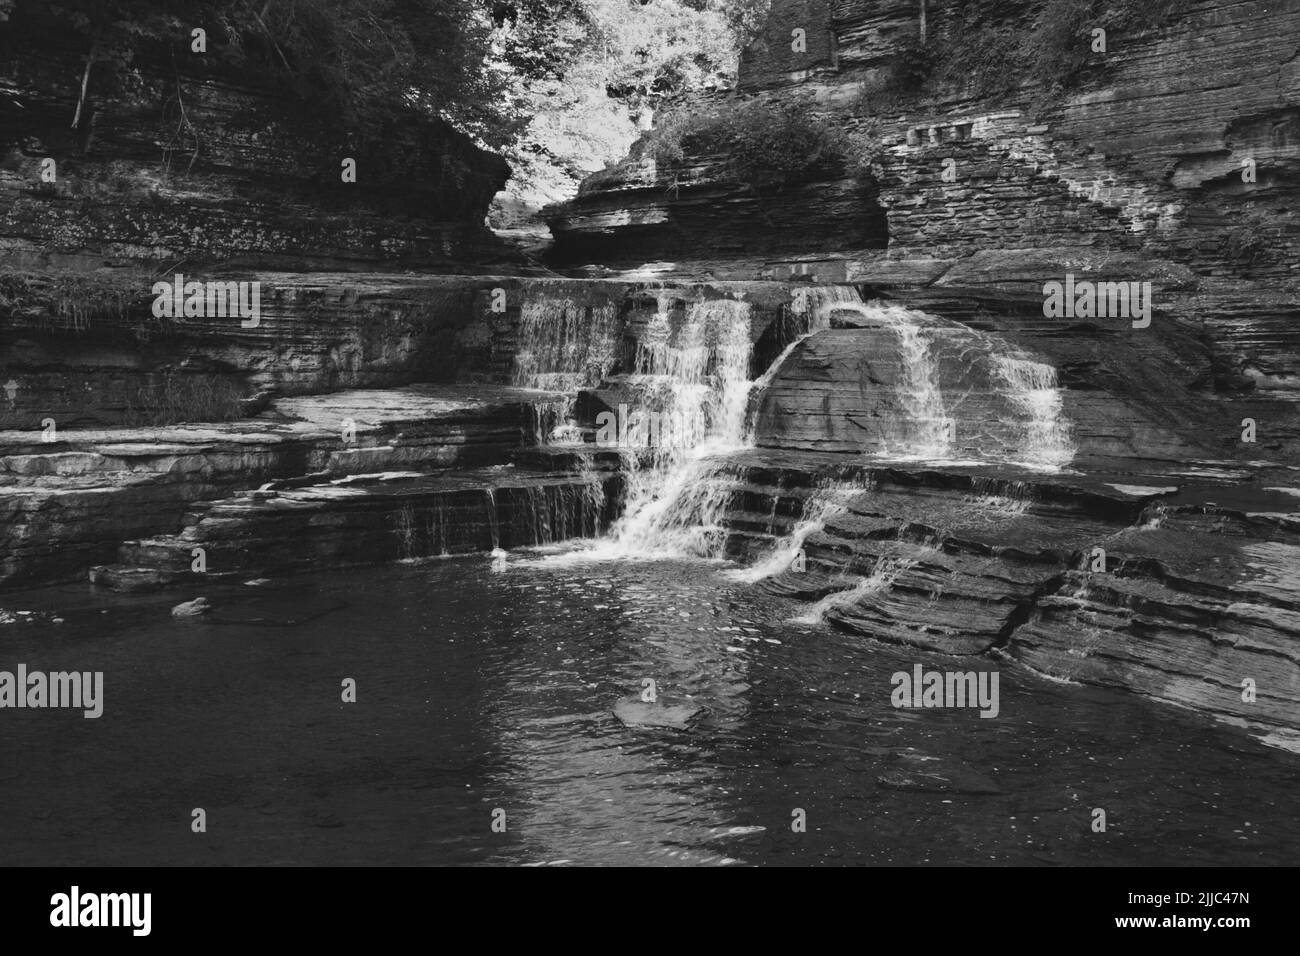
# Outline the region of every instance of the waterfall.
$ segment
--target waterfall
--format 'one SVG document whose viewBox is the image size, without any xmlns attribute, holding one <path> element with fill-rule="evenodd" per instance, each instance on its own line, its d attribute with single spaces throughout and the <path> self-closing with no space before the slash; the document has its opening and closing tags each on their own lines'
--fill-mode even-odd
<svg viewBox="0 0 1300 956">
<path fill-rule="evenodd" d="M 810 286 L 795 290 L 790 311 L 800 332 L 761 376 L 750 382 L 753 336 L 749 303 L 736 299 L 701 300 L 673 309 L 677 296 L 662 296 L 637 337 L 634 354 L 623 354 L 626 372 L 611 377 L 620 356 L 619 317 L 613 307 L 591 308 L 560 299 L 543 299 L 525 305 L 521 314 L 515 384 L 535 388 L 563 389 L 570 396 L 565 410 L 548 420 L 551 441 L 582 437 L 570 419 L 577 390 L 600 384 L 619 397 L 619 453 L 623 461 L 623 508 L 607 536 L 584 551 L 582 560 L 612 558 L 719 557 L 725 542 L 724 515 L 737 486 L 729 456 L 753 444 L 758 398 L 807 336 L 830 332 L 834 313 L 846 313 L 842 325 L 875 329 L 898 344 L 883 357 L 893 393 L 885 402 L 879 454 L 891 460 L 950 461 L 956 441 L 954 411 L 974 396 L 979 406 L 965 418 L 981 458 L 1056 470 L 1072 458 L 1055 371 L 997 338 L 911 309 L 878 302 L 864 303 L 853 286 Z M 845 489 L 820 489 L 806 505 L 802 520 L 757 566 L 733 573 L 739 580 L 758 581 L 787 567 L 806 539 L 842 508 Z M 650 445 L 626 439 L 650 420 Z M 888 585 L 888 567 L 883 567 L 861 587 Z M 594 468 L 589 460 L 583 469 L 596 485 Z M 553 533 L 541 528 L 538 539 Z"/>
<path fill-rule="evenodd" d="M 486 497 L 486 513 L 493 551 L 500 548 L 500 529 L 496 498 L 496 489 L 490 486 L 484 489 Z"/>
<path fill-rule="evenodd" d="M 796 288 L 792 291 L 791 314 L 804 317 L 806 334 L 811 334 L 831 327 L 830 316 L 837 306 L 843 304 L 862 304 L 862 300 L 855 287 L 848 285 L 816 285 Z"/>
<path fill-rule="evenodd" d="M 1028 415 L 1020 457 L 1025 463 L 1049 469 L 1058 469 L 1074 458 L 1068 426 L 1061 418 L 1062 400 L 1055 369 L 1047 364 L 1016 356 L 998 355 L 994 357 L 995 370 L 1010 388 L 1012 401 Z"/>
<path fill-rule="evenodd" d="M 833 592 L 820 600 L 805 613 L 792 619 L 794 623 L 813 625 L 823 623 L 828 612 L 833 609 L 855 603 L 865 596 L 889 589 L 898 576 L 916 564 L 916 560 L 897 558 L 880 558 L 870 575 L 860 578 L 856 585 L 849 590 Z"/>
<path fill-rule="evenodd" d="M 954 422 L 946 411 L 933 347 L 936 341 L 933 328 L 934 320 L 924 313 L 897 306 L 863 303 L 854 291 L 852 299 L 839 299 L 823 307 L 826 313 L 839 310 L 856 313 L 893 331 L 899 339 L 900 371 L 896 387 L 897 395 L 904 414 L 894 429 L 893 441 L 885 443 L 882 450 L 886 457 L 902 460 L 916 459 L 940 460 L 948 457 L 954 437 Z"/>
<path fill-rule="evenodd" d="M 792 351 L 810 335 L 829 327 L 834 312 L 853 313 L 860 317 L 855 324 L 887 328 L 898 338 L 899 369 L 894 392 L 902 414 L 881 440 L 881 455 L 892 460 L 952 460 L 957 437 L 954 404 L 960 406 L 972 389 L 945 395 L 942 383 L 958 369 L 978 368 L 988 390 L 1010 409 L 1013 420 L 998 419 L 997 426 L 1012 437 L 1004 453 L 981 447 L 978 457 L 1007 461 L 1038 470 L 1058 470 L 1072 460 L 1074 451 L 1063 414 L 1063 399 L 1054 367 L 1031 358 L 998 336 L 960 326 L 916 310 L 877 302 L 864 303 L 851 286 L 798 289 L 792 311 L 806 316 L 806 332 L 790 346 L 763 378 L 764 387 Z M 976 428 L 989 424 L 981 418 Z"/>
<path fill-rule="evenodd" d="M 824 529 L 827 521 L 846 510 L 847 500 L 853 494 L 864 489 L 845 483 L 826 483 L 819 486 L 804 502 L 802 514 L 798 522 L 788 535 L 778 540 L 769 555 L 750 567 L 734 569 L 725 574 L 729 579 L 746 583 L 753 583 L 766 579 L 789 569 L 809 536 Z"/>
<path fill-rule="evenodd" d="M 512 383 L 518 387 L 559 392 L 564 396 L 543 414 L 538 414 L 538 443 L 577 441 L 581 436 L 570 420 L 578 389 L 598 384 L 613 367 L 617 358 L 620 334 L 619 313 L 616 304 L 586 305 L 569 298 L 538 296 L 522 303 L 516 335 L 518 340 Z M 548 430 L 540 424 L 545 420 L 554 421 Z"/>
<path fill-rule="evenodd" d="M 902 371 L 898 387 L 909 426 L 903 436 L 903 444 L 892 452 L 896 458 L 942 459 L 948 457 L 954 434 L 954 421 L 947 415 L 931 348 L 934 340 L 931 332 L 921 330 L 920 321 L 925 314 L 899 307 L 877 307 L 876 313 L 900 336 Z"/>
<path fill-rule="evenodd" d="M 745 447 L 745 416 L 751 383 L 748 376 L 752 345 L 749 303 L 733 300 L 707 300 L 692 304 L 675 330 L 663 309 L 649 325 L 636 353 L 636 373 L 628 378 L 667 424 L 665 438 L 645 456 L 624 453 L 629 466 L 624 514 L 613 527 L 607 548 L 616 554 L 642 556 L 680 555 L 715 556 L 721 544 L 721 520 L 732 486 L 717 458 Z"/>
</svg>

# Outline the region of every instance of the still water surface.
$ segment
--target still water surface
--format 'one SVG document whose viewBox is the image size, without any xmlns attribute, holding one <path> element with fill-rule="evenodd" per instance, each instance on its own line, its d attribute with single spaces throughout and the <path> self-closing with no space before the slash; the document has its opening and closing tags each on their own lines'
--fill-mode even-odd
<svg viewBox="0 0 1300 956">
<path fill-rule="evenodd" d="M 725 565 L 687 562 L 550 563 L 514 555 L 501 573 L 480 556 L 203 589 L 216 610 L 204 620 L 174 620 L 169 608 L 199 592 L 119 597 L 72 585 L 4 599 L 3 608 L 37 611 L 0 625 L 0 669 L 104 670 L 105 715 L 90 721 L 74 711 L 0 711 L 0 864 L 1030 864 L 1293 864 L 1300 860 L 1300 757 L 1261 746 L 1241 731 L 1129 695 L 1045 681 L 1007 662 L 962 662 L 790 620 L 807 608 L 726 577 Z M 919 664 L 936 669 L 1000 668 L 1000 715 L 982 720 L 975 710 L 897 710 L 890 705 L 890 674 Z M 611 711 L 649 677 L 666 700 L 705 708 L 690 729 L 626 727 Z M 901 773 L 942 789 L 899 790 L 880 783 Z M 206 810 L 207 833 L 191 833 L 191 810 Z M 343 678 L 356 680 L 357 703 L 341 701 Z M 1092 832 L 1093 808 L 1106 810 L 1107 832 Z M 806 813 L 807 832 L 791 832 L 794 811 Z M 490 827 L 497 808 L 505 811 L 506 832 Z"/>
</svg>

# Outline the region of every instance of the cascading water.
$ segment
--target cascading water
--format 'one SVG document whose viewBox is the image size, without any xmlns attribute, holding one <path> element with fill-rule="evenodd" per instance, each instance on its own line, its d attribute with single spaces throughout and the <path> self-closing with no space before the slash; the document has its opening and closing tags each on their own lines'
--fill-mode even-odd
<svg viewBox="0 0 1300 956">
<path fill-rule="evenodd" d="M 900 337 L 902 372 L 899 389 L 908 418 L 909 434 L 905 434 L 902 445 L 892 453 L 897 457 L 912 457 L 926 459 L 942 459 L 948 456 L 953 441 L 954 423 L 946 412 L 935 363 L 931 354 L 932 335 L 921 328 L 918 318 L 923 314 L 899 307 L 878 307 L 877 313 Z"/>
<path fill-rule="evenodd" d="M 1020 457 L 1025 463 L 1048 469 L 1058 469 L 1071 461 L 1074 453 L 1069 437 L 1069 430 L 1061 415 L 1063 401 L 1059 388 L 1055 369 L 1047 364 L 1016 356 L 996 355 L 993 360 L 996 371 L 1009 387 L 1012 401 L 1028 415 Z"/>
<path fill-rule="evenodd" d="M 941 359 L 946 355 L 947 369 L 953 366 L 952 348 L 961 348 L 955 360 L 966 367 L 978 362 L 987 378 L 987 388 L 998 395 L 1015 419 L 1003 422 L 1004 431 L 1018 433 L 1003 454 L 985 447 L 979 457 L 1007 461 L 1038 470 L 1058 470 L 1072 460 L 1074 452 L 1063 415 L 1063 400 L 1054 368 L 1024 355 L 999 337 L 952 324 L 923 312 L 877 302 L 864 303 L 851 286 L 804 290 L 810 335 L 829 326 L 835 312 L 855 313 L 860 323 L 888 328 L 897 336 L 900 350 L 896 394 L 902 414 L 881 442 L 881 455 L 893 460 L 951 460 L 956 440 L 956 418 L 952 403 L 961 404 L 965 394 L 944 395 Z"/>
<path fill-rule="evenodd" d="M 823 286 L 815 285 L 792 290 L 791 313 L 804 318 L 806 332 L 810 334 L 831 328 L 831 315 L 838 305 L 862 305 L 862 300 L 855 287 L 846 285 L 831 285 Z"/>
<path fill-rule="evenodd" d="M 721 542 L 720 523 L 732 486 L 717 458 L 745 447 L 745 414 L 751 385 L 748 375 L 752 345 L 749 303 L 733 300 L 708 300 L 691 304 L 676 330 L 663 308 L 649 325 L 636 354 L 637 373 L 627 380 L 662 420 L 660 443 L 645 455 L 627 452 L 628 472 L 625 510 L 600 551 L 623 556 L 716 555 Z"/>
<path fill-rule="evenodd" d="M 754 583 L 776 575 L 790 568 L 808 537 L 824 529 L 828 520 L 845 511 L 849 498 L 863 488 L 843 483 L 827 483 L 817 488 L 804 504 L 801 518 L 788 535 L 778 540 L 769 555 L 750 567 L 734 569 L 725 574 L 729 579 L 747 583 Z"/>
<path fill-rule="evenodd" d="M 861 297 L 854 286 L 815 285 L 793 289 L 789 313 L 800 321 L 796 327 L 803 329 L 783 350 L 767 369 L 753 384 L 749 392 L 750 400 L 745 443 L 752 445 L 758 422 L 759 400 L 772 381 L 780 372 L 789 357 L 812 335 L 831 328 L 831 316 L 836 309 L 842 305 L 852 308 L 863 305 Z"/>
<path fill-rule="evenodd" d="M 525 301 L 521 307 L 513 382 L 518 387 L 558 392 L 565 396 L 537 415 L 539 443 L 580 441 L 582 436 L 570 422 L 578 388 L 598 383 L 614 366 L 618 352 L 620 331 L 618 309 L 614 304 L 588 305 L 566 298 L 540 296 Z M 548 428 L 540 427 L 543 422 L 554 423 Z"/>
<path fill-rule="evenodd" d="M 887 590 L 892 586 L 897 577 L 917 563 L 915 559 L 891 558 L 881 558 L 870 575 L 860 578 L 853 588 L 832 593 L 821 599 L 804 613 L 792 619 L 794 623 L 813 625 L 819 624 L 825 620 L 827 613 L 833 609 L 855 603 L 865 596 Z"/>
<path fill-rule="evenodd" d="M 954 422 L 946 411 L 937 368 L 932 352 L 934 341 L 931 318 L 924 313 L 897 306 L 864 303 L 854 290 L 853 295 L 828 303 L 823 310 L 828 318 L 835 311 L 852 312 L 888 328 L 898 336 L 900 347 L 900 372 L 897 385 L 897 392 L 904 414 L 894 429 L 893 439 L 882 449 L 886 457 L 903 460 L 912 459 L 941 460 L 948 456 L 953 442 Z"/>
<path fill-rule="evenodd" d="M 683 310 L 671 310 L 674 297 L 665 296 L 638 336 L 631 372 L 609 379 L 619 351 L 615 309 L 594 310 L 563 300 L 540 301 L 525 308 L 521 322 L 515 384 L 574 393 L 603 379 L 627 391 L 633 417 L 648 417 L 655 423 L 649 447 L 621 447 L 625 475 L 623 511 L 606 537 L 581 553 L 589 558 L 719 556 L 725 537 L 721 523 L 736 484 L 725 457 L 754 443 L 751 399 L 764 390 L 807 336 L 830 329 L 836 311 L 855 314 L 843 324 L 888 330 L 898 342 L 894 408 L 899 412 L 881 440 L 881 455 L 890 460 L 951 460 L 956 429 L 940 379 L 960 368 L 967 388 L 950 396 L 960 405 L 971 393 L 970 374 L 975 374 L 975 394 L 993 403 L 1000 436 L 1021 434 L 1001 443 L 1015 459 L 980 451 L 981 456 L 1044 469 L 1058 468 L 1072 457 L 1053 368 L 1015 351 L 1001 340 L 907 308 L 875 302 L 865 304 L 852 286 L 810 286 L 796 291 L 790 314 L 802 318 L 802 332 L 755 382 L 748 380 L 753 341 L 749 303 L 731 299 L 696 301 Z M 760 580 L 786 567 L 804 541 L 841 506 L 841 491 L 817 495 L 804 518 L 761 564 L 739 573 L 742 580 Z M 563 424 L 552 431 L 553 442 L 567 436 Z"/>
</svg>

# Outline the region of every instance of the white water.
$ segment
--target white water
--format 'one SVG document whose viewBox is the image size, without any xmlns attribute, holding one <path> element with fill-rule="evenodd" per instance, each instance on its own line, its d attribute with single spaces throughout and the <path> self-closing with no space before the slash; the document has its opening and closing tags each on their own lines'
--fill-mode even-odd
<svg viewBox="0 0 1300 956">
<path fill-rule="evenodd" d="M 654 407 L 675 432 L 635 463 L 629 457 L 625 509 L 608 538 L 595 548 L 599 556 L 646 557 L 681 556 L 716 557 L 722 543 L 721 519 L 734 484 L 719 459 L 745 447 L 746 408 L 751 385 L 748 374 L 752 346 L 749 304 L 731 299 L 694 302 L 675 330 L 662 310 L 651 323 L 636 355 L 637 373 L 628 382 L 641 387 L 647 403 Z"/>
<path fill-rule="evenodd" d="M 623 379 L 638 404 L 633 413 L 648 413 L 663 425 L 657 441 L 648 449 L 624 449 L 625 507 L 607 536 L 572 557 L 581 560 L 621 558 L 719 557 L 725 540 L 722 520 L 737 483 L 727 467 L 727 457 L 753 444 L 755 416 L 748 414 L 750 400 L 766 389 L 793 352 L 808 336 L 830 328 L 835 311 L 854 312 L 897 336 L 899 371 L 894 389 L 899 414 L 882 439 L 881 456 L 888 460 L 952 461 L 956 427 L 941 387 L 937 349 L 948 341 L 943 321 L 918 311 L 876 302 L 866 304 L 850 286 L 810 286 L 796 291 L 791 313 L 803 319 L 803 332 L 755 382 L 748 379 L 752 348 L 750 305 L 728 299 L 693 302 L 683 315 L 670 313 L 666 298 L 637 341 L 634 371 Z M 515 384 L 572 391 L 596 383 L 614 367 L 618 350 L 617 317 L 613 309 L 588 310 L 565 300 L 540 301 L 524 308 Z M 963 354 L 964 363 L 981 362 L 989 384 L 1016 413 L 1024 436 L 1015 451 L 1017 463 L 1041 469 L 1057 469 L 1072 458 L 1054 369 L 1024 356 L 996 337 L 953 326 L 955 344 L 976 340 Z M 759 580 L 788 567 L 806 538 L 819 529 L 841 504 L 829 493 L 810 505 L 810 512 L 761 564 L 738 573 L 740 580 Z M 859 587 L 883 587 L 893 580 L 884 566 Z M 552 433 L 553 440 L 575 436 L 563 423 Z"/>
<path fill-rule="evenodd" d="M 788 344 L 762 375 L 754 381 L 750 390 L 750 399 L 756 399 L 767 389 L 771 382 L 780 372 L 790 355 L 812 335 L 831 327 L 831 315 L 840 304 L 861 305 L 862 301 L 855 288 L 848 286 L 810 286 L 795 289 L 792 293 L 791 314 L 801 319 L 804 331 Z M 753 402 L 749 425 L 750 439 L 757 422 L 757 403 Z"/>
<path fill-rule="evenodd" d="M 930 331 L 923 331 L 919 321 L 924 314 L 899 307 L 877 307 L 877 314 L 886 321 L 900 338 L 902 369 L 899 391 L 908 419 L 901 446 L 891 451 L 895 457 L 911 457 L 925 459 L 948 458 L 954 435 L 954 422 L 947 414 L 931 349 L 934 337 Z"/>
<path fill-rule="evenodd" d="M 773 576 L 789 569 L 809 536 L 823 530 L 828 520 L 845 511 L 849 498 L 863 488 L 837 482 L 819 487 L 806 501 L 801 518 L 788 535 L 778 540 L 769 555 L 752 566 L 727 571 L 725 576 L 732 580 L 748 583 L 753 583 Z"/>
<path fill-rule="evenodd" d="M 805 319 L 806 334 L 811 334 L 831 327 L 831 315 L 840 305 L 852 306 L 862 304 L 862 300 L 855 287 L 843 285 L 815 286 L 795 288 L 792 292 L 791 313 Z"/>
<path fill-rule="evenodd" d="M 994 367 L 999 376 L 1008 384 L 1012 401 L 1028 415 L 1020 457 L 1024 463 L 1048 469 L 1057 469 L 1072 461 L 1074 452 L 1069 436 L 1068 426 L 1061 416 L 1063 402 L 1055 369 L 1047 364 L 1016 356 L 995 355 Z"/>
<path fill-rule="evenodd" d="M 942 389 L 937 351 L 942 342 L 943 321 L 917 310 L 875 302 L 864 303 L 852 287 L 832 287 L 837 291 L 806 289 L 811 333 L 829 327 L 830 317 L 836 311 L 853 312 L 894 332 L 898 336 L 900 369 L 896 389 L 903 415 L 882 442 L 881 457 L 894 460 L 955 461 L 954 450 L 957 440 L 957 420 Z M 1021 434 L 1011 462 L 1038 470 L 1059 470 L 1073 459 L 1074 451 L 1063 412 L 1063 399 L 1054 367 L 1026 356 L 997 336 L 954 326 L 954 339 L 975 339 L 975 344 L 961 352 L 962 361 L 984 363 L 991 389 L 1001 391 L 1018 416 Z M 981 458 L 997 457 L 986 453 Z"/>
<path fill-rule="evenodd" d="M 620 330 L 618 308 L 611 304 L 590 306 L 568 298 L 540 296 L 525 301 L 522 305 L 518 330 L 519 347 L 515 357 L 513 384 L 519 387 L 560 392 L 565 396 L 550 409 L 557 422 L 549 434 L 538 434 L 539 444 L 581 441 L 581 432 L 569 421 L 579 388 L 597 385 L 614 366 L 617 356 Z"/>
<path fill-rule="evenodd" d="M 880 558 L 870 575 L 860 578 L 857 584 L 849 590 L 834 592 L 821 599 L 803 614 L 791 619 L 795 623 L 814 625 L 822 623 L 828 612 L 835 608 L 855 603 L 865 596 L 887 590 L 891 587 L 898 576 L 916 564 L 916 560 L 906 559 Z"/>
<path fill-rule="evenodd" d="M 883 443 L 882 453 L 885 457 L 900 460 L 942 460 L 949 457 L 955 433 L 955 423 L 946 410 L 932 348 L 935 342 L 933 320 L 924 313 L 897 306 L 863 303 L 854 292 L 855 301 L 838 301 L 830 310 L 852 311 L 889 328 L 898 336 L 900 349 L 900 373 L 897 385 L 897 393 L 904 415 L 893 430 L 893 438 Z"/>
</svg>

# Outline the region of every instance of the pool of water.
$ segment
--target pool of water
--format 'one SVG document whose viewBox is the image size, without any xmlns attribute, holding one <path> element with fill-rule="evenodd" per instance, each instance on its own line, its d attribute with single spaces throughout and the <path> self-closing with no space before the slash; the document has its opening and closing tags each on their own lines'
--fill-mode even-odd
<svg viewBox="0 0 1300 956">
<path fill-rule="evenodd" d="M 946 658 L 791 620 L 808 609 L 726 576 L 727 565 L 686 561 L 586 563 L 515 554 L 501 571 L 483 556 L 204 588 L 214 610 L 202 620 L 174 620 L 170 607 L 200 592 L 124 597 L 71 586 L 0 598 L 0 669 L 104 671 L 104 714 L 95 721 L 69 710 L 0 710 L 0 858 L 6 864 L 1032 864 L 1281 864 L 1300 859 L 1300 826 L 1295 813 L 1300 757 L 1262 746 L 1242 731 L 1130 695 L 1045 681 L 1007 662 Z M 927 669 L 1000 670 L 999 715 L 985 720 L 973 709 L 894 709 L 890 676 L 920 663 Z M 702 708 L 685 729 L 627 726 L 612 711 L 639 692 L 651 678 L 663 704 Z M 190 829 L 194 807 L 206 811 L 206 833 Z M 356 703 L 341 700 L 345 678 L 356 681 Z M 1096 807 L 1106 811 L 1106 832 L 1093 832 Z M 922 789 L 897 789 L 901 773 Z"/>
</svg>

